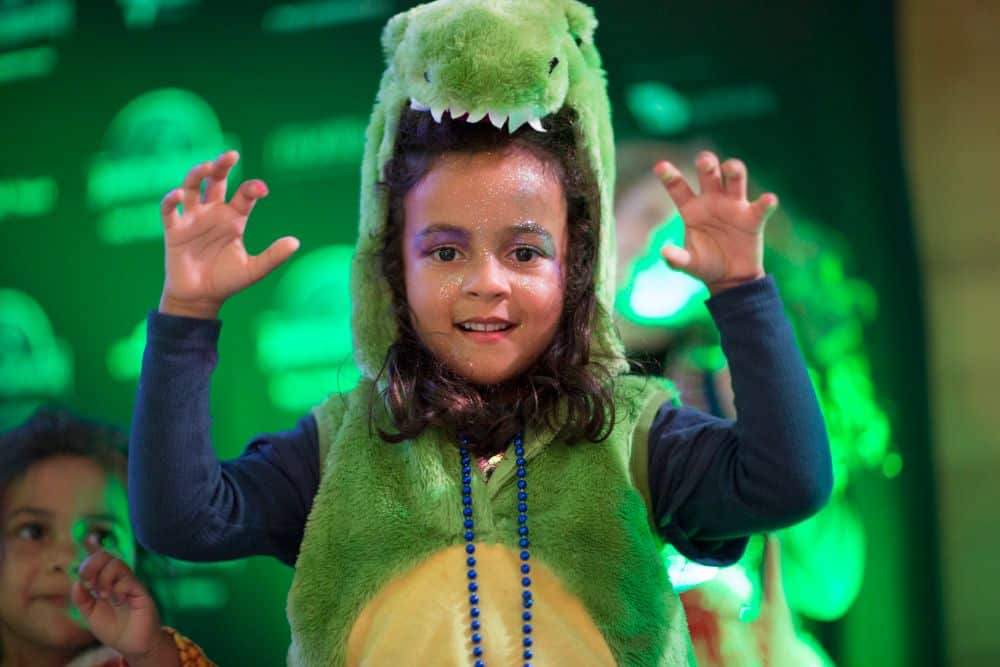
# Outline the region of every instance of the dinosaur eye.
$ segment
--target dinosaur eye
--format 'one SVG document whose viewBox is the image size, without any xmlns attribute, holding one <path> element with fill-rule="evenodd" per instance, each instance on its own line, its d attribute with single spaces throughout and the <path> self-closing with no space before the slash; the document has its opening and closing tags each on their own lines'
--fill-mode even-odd
<svg viewBox="0 0 1000 667">
<path fill-rule="evenodd" d="M 579 46 L 582 44 L 583 40 L 578 36 L 574 36 L 574 40 L 576 45 Z"/>
<path fill-rule="evenodd" d="M 559 61 L 557 57 L 553 57 L 549 62 L 549 73 L 550 75 L 557 65 L 558 65 Z"/>
<path fill-rule="evenodd" d="M 423 76 L 424 80 L 429 83 L 430 83 L 430 80 L 429 75 L 427 71 L 424 71 Z"/>
</svg>

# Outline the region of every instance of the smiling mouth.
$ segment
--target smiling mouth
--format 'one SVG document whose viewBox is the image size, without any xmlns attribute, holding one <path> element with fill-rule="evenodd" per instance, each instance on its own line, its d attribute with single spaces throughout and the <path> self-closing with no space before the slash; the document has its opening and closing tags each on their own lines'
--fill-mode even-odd
<svg viewBox="0 0 1000 667">
<path fill-rule="evenodd" d="M 506 331 L 512 329 L 515 325 L 508 322 L 491 322 L 487 323 L 481 322 L 463 322 L 456 325 L 460 330 L 468 332 L 478 332 L 489 333 Z"/>
</svg>

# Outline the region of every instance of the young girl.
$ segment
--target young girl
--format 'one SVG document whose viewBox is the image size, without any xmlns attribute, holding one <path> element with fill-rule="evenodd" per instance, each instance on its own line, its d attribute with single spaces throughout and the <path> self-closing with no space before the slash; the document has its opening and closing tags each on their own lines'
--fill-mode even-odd
<svg viewBox="0 0 1000 667">
<path fill-rule="evenodd" d="M 109 427 L 77 418 L 66 411 L 41 410 L 19 427 L 0 436 L 0 509 L 3 521 L 3 538 L 0 562 L 0 663 L 3 667 L 26 666 L 90 667 L 208 665 L 196 647 L 171 629 L 161 628 L 154 600 L 132 573 L 138 557 L 128 518 L 124 482 L 126 472 L 124 435 Z"/>
<path fill-rule="evenodd" d="M 748 202 L 744 165 L 705 153 L 698 158 L 699 194 L 666 162 L 655 168 L 688 225 L 685 247 L 664 248 L 665 260 L 705 281 L 730 362 L 740 419 L 728 422 L 675 405 L 671 393 L 655 381 L 630 376 L 609 316 L 613 298 L 612 142 L 603 74 L 592 40 L 594 15 L 578 2 L 444 0 L 393 17 L 382 35 L 388 63 L 368 132 L 358 242 L 352 277 L 355 358 L 364 378 L 354 392 L 332 396 L 286 432 L 257 436 L 238 459 L 218 463 L 209 436 L 208 392 L 223 301 L 270 273 L 298 248 L 295 238 L 280 238 L 258 257 L 247 254 L 242 241 L 247 218 L 267 188 L 257 179 L 241 184 L 229 203 L 225 195 L 235 152 L 196 166 L 163 203 L 167 272 L 158 312 L 151 313 L 131 443 L 132 508 L 140 541 L 152 548 L 193 561 L 270 554 L 297 568 L 287 608 L 293 636 L 288 661 L 295 665 L 390 664 L 687 665 L 690 651 L 683 614 L 658 553 L 665 539 L 693 559 L 719 565 L 739 558 L 748 534 L 787 525 L 817 511 L 829 494 L 831 470 L 822 418 L 774 286 L 761 265 L 761 237 L 774 195 Z"/>
</svg>

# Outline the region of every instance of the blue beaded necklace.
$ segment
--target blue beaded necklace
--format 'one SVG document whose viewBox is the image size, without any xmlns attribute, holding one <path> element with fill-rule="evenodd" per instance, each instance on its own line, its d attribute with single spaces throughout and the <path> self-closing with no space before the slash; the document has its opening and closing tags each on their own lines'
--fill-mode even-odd
<svg viewBox="0 0 1000 667">
<path fill-rule="evenodd" d="M 467 438 L 462 438 L 460 451 L 462 467 L 462 496 L 468 571 L 467 570 L 470 610 L 470 637 L 473 648 L 472 653 L 474 667 L 486 667 L 483 655 L 479 602 L 474 539 L 475 538 L 471 494 L 472 470 Z M 522 434 L 518 433 L 514 438 L 517 471 L 518 505 L 518 543 L 522 550 L 520 554 L 523 593 L 522 591 L 523 621 L 522 636 L 524 667 L 531 667 L 530 660 L 533 656 L 532 624 L 531 626 L 533 599 L 531 590 L 530 567 L 529 562 L 530 558 L 527 519 L 527 485 Z"/>
</svg>

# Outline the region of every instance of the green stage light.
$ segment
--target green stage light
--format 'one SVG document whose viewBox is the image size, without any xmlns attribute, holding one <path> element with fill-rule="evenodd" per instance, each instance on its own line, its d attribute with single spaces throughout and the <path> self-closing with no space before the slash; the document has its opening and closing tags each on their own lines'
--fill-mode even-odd
<svg viewBox="0 0 1000 667">
<path fill-rule="evenodd" d="M 621 315 L 639 325 L 679 328 L 695 322 L 709 320 L 709 314 L 704 302 L 708 295 L 707 289 L 701 281 L 669 267 L 660 254 L 660 249 L 669 242 L 682 247 L 684 238 L 684 226 L 680 214 L 676 214 L 652 231 L 646 251 L 633 262 L 627 270 L 629 278 L 616 296 L 616 308 Z"/>
</svg>

